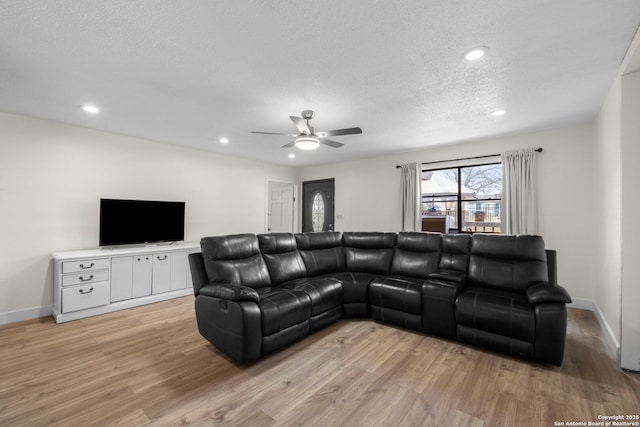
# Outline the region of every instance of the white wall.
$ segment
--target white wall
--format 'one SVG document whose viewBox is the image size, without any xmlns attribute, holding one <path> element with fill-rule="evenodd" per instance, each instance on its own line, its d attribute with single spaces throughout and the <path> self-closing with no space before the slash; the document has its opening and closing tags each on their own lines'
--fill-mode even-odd
<svg viewBox="0 0 640 427">
<path fill-rule="evenodd" d="M 400 172 L 394 166 L 408 162 L 423 162 L 497 153 L 510 149 L 543 147 L 544 151 L 538 154 L 540 233 L 545 239 L 547 247 L 558 250 L 558 274 L 560 283 L 576 298 L 594 299 L 593 265 L 595 260 L 593 232 L 599 203 L 594 201 L 592 185 L 593 151 L 593 130 L 591 126 L 584 125 L 439 147 L 376 158 L 308 168 L 301 171 L 301 181 L 335 177 L 336 230 L 347 231 L 399 231 L 401 226 L 400 194 Z M 440 164 L 445 167 L 451 164 Z"/>
<path fill-rule="evenodd" d="M 620 117 L 621 111 L 621 80 L 618 76 L 609 92 L 598 116 L 595 121 L 594 132 L 594 165 L 592 181 L 594 195 L 598 195 L 603 212 L 594 230 L 596 258 L 594 277 L 596 285 L 594 299 L 615 340 L 610 346 L 618 348 L 620 337 L 621 268 L 622 270 L 621 247 L 621 151 Z"/>
<path fill-rule="evenodd" d="M 99 198 L 161 199 L 186 201 L 186 240 L 196 240 L 205 235 L 264 231 L 267 179 L 292 182 L 334 177 L 336 181 L 336 202 L 336 230 L 367 231 L 396 231 L 400 229 L 399 172 L 394 165 L 412 161 L 428 161 L 497 153 L 514 148 L 543 147 L 545 152 L 539 154 L 541 232 L 549 248 L 558 249 L 560 282 L 576 297 L 590 299 L 607 292 L 594 287 L 593 272 L 595 255 L 593 234 L 598 206 L 593 206 L 592 178 L 593 156 L 591 126 L 580 126 L 453 145 L 383 157 L 297 170 L 258 162 L 15 115 L 0 113 L 0 315 L 36 307 L 48 309 L 52 302 L 51 251 L 97 247 L 98 238 Z"/>
<path fill-rule="evenodd" d="M 15 115 L 0 113 L 0 316 L 26 310 L 26 317 L 34 317 L 32 308 L 42 307 L 45 315 L 52 302 L 52 266 L 49 254 L 54 251 L 98 247 L 99 198 L 121 198 L 186 201 L 185 240 L 196 241 L 206 235 L 245 232 L 263 232 L 265 224 L 265 192 L 267 179 L 296 182 L 294 169 L 196 150 Z"/>
<path fill-rule="evenodd" d="M 640 273 L 640 249 L 637 244 L 639 235 L 636 220 L 640 206 L 640 195 L 638 188 L 640 173 L 637 162 L 640 157 L 638 141 L 640 134 L 638 119 L 640 108 L 640 31 L 632 41 L 616 77 L 594 122 L 594 157 L 593 188 L 602 203 L 604 213 L 595 231 L 596 263 L 594 263 L 596 284 L 594 300 L 596 315 L 604 331 L 608 346 L 615 353 L 620 350 L 624 357 L 618 353 L 622 366 L 629 369 L 640 370 L 640 315 L 637 306 L 640 294 L 637 277 Z"/>
<path fill-rule="evenodd" d="M 637 164 L 640 157 L 640 122 L 638 118 L 640 114 L 640 70 L 622 76 L 621 131 L 621 169 L 622 175 L 621 184 L 621 230 L 625 231 L 621 235 L 622 274 L 621 281 L 621 323 L 620 340 L 621 348 L 620 363 L 622 368 L 640 371 L 640 310 L 638 306 L 640 299 L 640 262 L 640 248 L 638 244 L 640 233 L 638 229 L 638 217 L 640 210 L 640 169 Z"/>
</svg>

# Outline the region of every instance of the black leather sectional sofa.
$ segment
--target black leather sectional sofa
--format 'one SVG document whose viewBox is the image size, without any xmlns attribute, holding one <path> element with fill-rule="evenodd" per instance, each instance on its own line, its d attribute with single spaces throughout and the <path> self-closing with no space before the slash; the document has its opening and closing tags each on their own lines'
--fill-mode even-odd
<svg viewBox="0 0 640 427">
<path fill-rule="evenodd" d="M 345 317 L 371 318 L 418 331 L 464 342 L 502 352 L 560 366 L 563 358 L 566 332 L 566 303 L 571 302 L 568 292 L 556 283 L 556 251 L 546 250 L 541 236 L 476 234 L 323 232 L 307 233 L 244 234 L 209 237 L 201 239 L 202 252 L 189 255 L 194 288 L 196 317 L 200 333 L 217 348 L 241 363 L 248 363 Z"/>
</svg>

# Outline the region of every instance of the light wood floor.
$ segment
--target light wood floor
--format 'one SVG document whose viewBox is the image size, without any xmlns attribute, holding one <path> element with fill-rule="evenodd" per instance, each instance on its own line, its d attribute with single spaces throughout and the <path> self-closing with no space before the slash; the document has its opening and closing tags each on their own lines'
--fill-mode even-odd
<svg viewBox="0 0 640 427">
<path fill-rule="evenodd" d="M 465 345 L 366 320 L 343 320 L 250 366 L 238 366 L 212 348 L 197 332 L 191 296 L 169 301 L 58 325 L 46 318 L 0 326 L 0 426 L 179 425 L 312 425 L 395 426 L 399 425 L 468 426 L 553 426 L 555 421 L 598 421 L 598 415 L 635 414 L 640 413 L 640 375 L 622 372 L 607 352 L 598 326 L 592 312 L 570 309 L 565 362 L 560 369 L 488 352 Z"/>
</svg>

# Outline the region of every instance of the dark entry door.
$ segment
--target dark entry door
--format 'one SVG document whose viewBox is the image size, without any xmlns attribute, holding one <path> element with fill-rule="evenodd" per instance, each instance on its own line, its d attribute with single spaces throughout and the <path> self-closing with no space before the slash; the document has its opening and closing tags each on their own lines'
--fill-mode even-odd
<svg viewBox="0 0 640 427">
<path fill-rule="evenodd" d="M 303 197 L 302 228 L 302 232 L 323 231 L 333 231 L 334 227 L 334 192 L 335 186 L 333 178 L 329 179 L 310 181 L 303 182 L 302 197 Z"/>
</svg>

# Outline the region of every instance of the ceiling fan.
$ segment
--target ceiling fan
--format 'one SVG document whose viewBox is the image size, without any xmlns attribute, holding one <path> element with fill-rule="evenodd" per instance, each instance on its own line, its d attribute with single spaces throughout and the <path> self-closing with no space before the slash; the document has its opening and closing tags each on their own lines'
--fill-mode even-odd
<svg viewBox="0 0 640 427">
<path fill-rule="evenodd" d="M 361 128 L 357 127 L 333 130 L 329 131 L 320 131 L 316 132 L 309 122 L 314 117 L 314 111 L 310 110 L 305 110 L 301 112 L 301 117 L 293 116 L 289 116 L 298 130 L 300 134 L 293 134 L 270 132 L 251 131 L 251 133 L 258 134 L 281 135 L 287 135 L 295 137 L 295 140 L 285 144 L 282 148 L 296 147 L 303 150 L 312 150 L 316 149 L 322 144 L 335 148 L 340 148 L 345 144 L 328 139 L 326 137 L 356 134 L 362 134 Z"/>
</svg>

